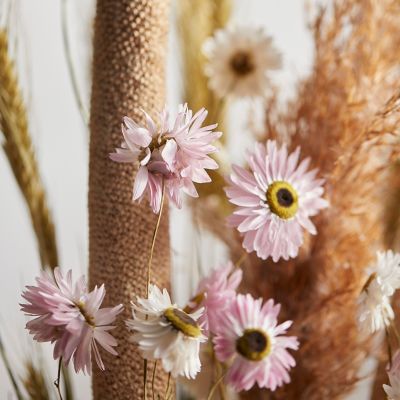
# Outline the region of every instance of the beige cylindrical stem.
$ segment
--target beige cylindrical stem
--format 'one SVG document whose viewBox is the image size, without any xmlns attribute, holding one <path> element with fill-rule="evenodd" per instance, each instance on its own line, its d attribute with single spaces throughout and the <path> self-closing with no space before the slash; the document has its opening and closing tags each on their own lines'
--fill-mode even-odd
<svg viewBox="0 0 400 400">
<path fill-rule="evenodd" d="M 125 308 L 123 315 L 118 318 L 118 327 L 112 332 L 118 341 L 118 358 L 102 352 L 106 368 L 105 373 L 93 366 L 93 386 L 94 398 L 104 400 L 143 399 L 143 362 L 135 345 L 129 342 L 130 333 L 126 329 L 123 320 L 131 317 L 130 302 L 136 295 L 145 296 L 147 264 L 153 232 L 157 218 L 145 200 L 140 204 L 132 203 L 132 187 L 137 169 L 132 164 L 119 164 L 109 160 L 109 153 L 121 144 L 121 119 L 126 115 L 143 122 L 142 108 L 152 115 L 163 108 L 165 101 L 165 73 L 169 0 L 98 0 L 95 25 L 90 131 L 89 216 L 89 272 L 91 285 L 105 283 L 107 291 L 106 305 L 124 304 Z M 153 279 L 164 288 L 169 283 L 169 255 L 168 213 L 164 212 L 158 236 L 153 261 Z M 167 377 L 157 368 L 156 386 L 163 398 L 166 385 Z M 150 381 L 153 364 L 149 362 Z"/>
</svg>

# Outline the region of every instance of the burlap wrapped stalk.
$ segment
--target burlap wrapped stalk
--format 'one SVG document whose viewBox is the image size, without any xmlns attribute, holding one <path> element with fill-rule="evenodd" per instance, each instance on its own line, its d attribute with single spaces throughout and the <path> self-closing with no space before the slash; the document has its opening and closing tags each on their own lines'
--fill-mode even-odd
<svg viewBox="0 0 400 400">
<path fill-rule="evenodd" d="M 93 390 L 95 399 L 129 400 L 143 398 L 143 361 L 134 345 L 129 342 L 130 334 L 125 327 L 123 320 L 131 316 L 129 304 L 134 295 L 145 295 L 146 271 L 153 231 L 157 218 L 145 201 L 140 204 L 132 203 L 132 189 L 136 168 L 130 164 L 120 164 L 110 161 L 108 154 L 121 144 L 121 119 L 125 114 L 139 121 L 143 120 L 142 108 L 152 116 L 163 107 L 165 102 L 165 61 L 169 14 L 169 0 L 98 0 L 95 25 L 90 132 L 89 217 L 90 287 L 105 282 L 107 290 L 106 305 L 124 304 L 125 310 L 118 320 L 118 326 L 113 332 L 119 344 L 117 357 L 102 353 L 107 371 L 102 373 L 96 366 L 93 372 Z M 163 287 L 167 286 L 169 281 L 169 255 L 168 212 L 163 215 L 153 261 L 153 280 Z M 167 376 L 158 368 L 156 384 L 157 392 L 163 397 L 166 386 Z M 151 376 L 152 363 L 148 367 Z"/>
</svg>

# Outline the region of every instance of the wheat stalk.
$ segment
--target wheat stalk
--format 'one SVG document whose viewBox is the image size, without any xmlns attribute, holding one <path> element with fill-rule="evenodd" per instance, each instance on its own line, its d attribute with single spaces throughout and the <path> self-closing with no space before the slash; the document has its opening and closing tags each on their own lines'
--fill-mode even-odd
<svg viewBox="0 0 400 400">
<path fill-rule="evenodd" d="M 42 266 L 53 268 L 57 266 L 58 262 L 54 224 L 47 203 L 45 191 L 39 173 L 28 128 L 27 115 L 13 62 L 10 57 L 8 50 L 8 39 L 7 32 L 1 28 L 0 33 L 0 128 L 4 136 L 3 148 L 7 157 L 14 176 L 24 197 L 29 210 L 33 228 L 37 238 Z"/>
<path fill-rule="evenodd" d="M 50 398 L 47 385 L 46 380 L 41 369 L 36 368 L 32 361 L 28 360 L 25 365 L 25 376 L 23 380 L 23 384 L 28 395 L 28 398 L 32 400 L 49 400 Z"/>
</svg>

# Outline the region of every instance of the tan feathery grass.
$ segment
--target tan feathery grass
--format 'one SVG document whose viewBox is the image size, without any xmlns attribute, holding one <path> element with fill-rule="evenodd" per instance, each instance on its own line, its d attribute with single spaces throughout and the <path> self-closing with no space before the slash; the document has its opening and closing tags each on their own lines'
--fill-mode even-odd
<svg viewBox="0 0 400 400">
<path fill-rule="evenodd" d="M 8 51 L 8 39 L 6 30 L 0 29 L 0 129 L 4 136 L 3 148 L 8 159 L 15 178 L 24 197 L 30 213 L 33 228 L 37 238 L 42 266 L 53 268 L 57 266 L 58 262 L 55 231 L 53 221 L 47 203 L 45 191 L 40 177 L 28 128 L 27 115 L 13 62 Z"/>
<path fill-rule="evenodd" d="M 47 385 L 46 380 L 43 374 L 42 370 L 36 368 L 32 361 L 27 361 L 25 365 L 25 375 L 23 379 L 23 384 L 26 391 L 30 400 L 49 400 L 50 398 Z"/>
<path fill-rule="evenodd" d="M 216 30 L 222 28 L 227 24 L 231 14 L 232 0 L 205 0 L 199 1 L 179 0 L 177 4 L 177 23 L 180 42 L 183 83 L 183 98 L 190 108 L 196 111 L 204 106 L 209 112 L 206 122 L 210 124 L 219 123 L 218 129 L 224 133 L 221 138 L 221 145 L 225 143 L 226 135 L 224 131 L 225 102 L 217 97 L 208 87 L 208 79 L 204 73 L 206 58 L 203 53 L 202 48 L 205 40 L 213 35 Z M 200 195 L 206 197 L 213 194 L 218 198 L 223 198 L 223 177 L 219 171 L 208 171 L 213 181 L 207 184 L 196 185 Z M 223 164 L 222 160 L 218 160 L 219 164 Z"/>
<path fill-rule="evenodd" d="M 396 184 L 390 166 L 400 157 L 400 96 L 398 58 L 397 50 L 400 45 L 400 3 L 395 0 L 335 0 L 329 10 L 321 8 L 312 24 L 315 46 L 314 70 L 299 86 L 295 99 L 283 111 L 275 102 L 269 103 L 265 137 L 288 142 L 292 150 L 300 144 L 304 156 L 311 156 L 314 164 L 326 179 L 326 191 L 331 207 L 314 219 L 318 230 L 317 237 L 307 237 L 297 259 L 274 264 L 251 255 L 252 264 L 244 270 L 244 289 L 258 296 L 271 297 L 282 304 L 281 318 L 294 320 L 292 333 L 298 335 L 301 346 L 296 355 L 297 365 L 291 372 L 292 382 L 273 393 L 254 389 L 247 396 L 252 399 L 292 399 L 301 400 L 340 399 L 351 391 L 360 378 L 360 369 L 367 356 L 375 353 L 370 337 L 362 335 L 357 326 L 357 298 L 365 281 L 365 269 L 374 258 L 376 250 L 386 248 L 385 233 L 386 198 Z M 213 215 L 204 221 L 211 227 L 219 223 Z M 238 248 L 231 245 L 235 257 Z M 220 238 L 225 239 L 223 231 Z"/>
<path fill-rule="evenodd" d="M 394 51 L 400 44 L 400 14 L 399 3 L 393 0 L 376 1 L 370 0 L 336 0 L 331 10 L 320 10 L 313 27 L 316 50 L 314 70 L 310 78 L 300 85 L 298 97 L 267 131 L 266 137 L 290 137 L 292 149 L 300 144 L 305 154 L 310 155 L 327 180 L 326 189 L 332 207 L 316 219 L 318 235 L 305 246 L 299 259 L 274 265 L 263 263 L 264 272 L 256 274 L 248 280 L 248 285 L 262 295 L 274 297 L 283 304 L 284 317 L 295 321 L 294 329 L 300 340 L 301 348 L 296 356 L 298 364 L 292 375 L 292 382 L 270 398 L 301 399 L 333 399 L 342 398 L 353 389 L 366 356 L 374 353 L 369 336 L 362 335 L 357 326 L 357 298 L 365 280 L 365 269 L 373 259 L 376 251 L 384 247 L 384 215 L 387 193 L 393 188 L 389 166 L 400 156 L 400 116 L 398 56 Z M 275 276 L 275 283 L 264 279 L 264 283 L 258 284 L 266 273 Z"/>
</svg>

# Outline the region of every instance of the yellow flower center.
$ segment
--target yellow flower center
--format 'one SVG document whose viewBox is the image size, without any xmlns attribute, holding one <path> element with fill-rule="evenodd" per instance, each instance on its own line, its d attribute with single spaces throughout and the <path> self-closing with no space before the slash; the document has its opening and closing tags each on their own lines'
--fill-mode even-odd
<svg viewBox="0 0 400 400">
<path fill-rule="evenodd" d="M 250 74 L 255 68 L 254 61 L 252 57 L 248 52 L 244 51 L 239 51 L 235 54 L 234 54 L 230 61 L 230 65 L 233 70 L 237 75 L 244 76 Z"/>
<path fill-rule="evenodd" d="M 201 330 L 199 326 L 194 319 L 190 317 L 187 313 L 177 308 L 171 307 L 164 311 L 164 316 L 171 324 L 174 328 L 182 332 L 184 335 L 192 337 L 197 337 L 201 335 Z"/>
<path fill-rule="evenodd" d="M 288 183 L 284 181 L 276 181 L 269 185 L 266 193 L 267 201 L 269 207 L 271 211 L 278 216 L 283 219 L 289 219 L 295 216 L 298 209 L 298 197 L 297 193 L 293 187 Z"/>
<path fill-rule="evenodd" d="M 268 356 L 271 350 L 271 343 L 269 338 L 267 334 L 263 331 L 259 329 L 247 329 L 243 331 L 243 335 L 236 340 L 236 348 L 237 352 L 247 359 L 251 361 L 260 361 L 267 356 Z"/>
</svg>

